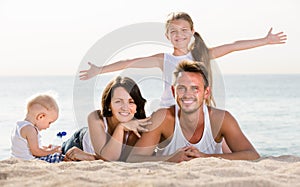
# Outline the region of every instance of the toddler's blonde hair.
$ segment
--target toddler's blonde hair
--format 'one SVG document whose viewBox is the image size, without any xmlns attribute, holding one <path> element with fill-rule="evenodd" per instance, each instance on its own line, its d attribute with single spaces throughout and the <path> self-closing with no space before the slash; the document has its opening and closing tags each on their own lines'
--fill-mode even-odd
<svg viewBox="0 0 300 187">
<path fill-rule="evenodd" d="M 57 103 L 53 96 L 47 93 L 40 93 L 42 94 L 37 94 L 28 99 L 27 104 L 27 113 L 29 113 L 31 109 L 34 105 L 38 105 L 46 109 L 47 111 L 54 110 L 58 112 L 59 110 L 58 104 Z"/>
</svg>

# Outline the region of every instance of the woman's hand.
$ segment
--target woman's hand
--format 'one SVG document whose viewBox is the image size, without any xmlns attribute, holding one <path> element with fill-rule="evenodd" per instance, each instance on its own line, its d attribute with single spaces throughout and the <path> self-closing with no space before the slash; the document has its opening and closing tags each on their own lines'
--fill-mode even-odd
<svg viewBox="0 0 300 187">
<path fill-rule="evenodd" d="M 65 155 L 65 160 L 72 161 L 79 161 L 86 160 L 88 161 L 95 160 L 95 156 L 91 154 L 87 153 L 76 147 L 71 147 L 73 148 L 69 149 Z"/>
<path fill-rule="evenodd" d="M 124 129 L 124 131 L 131 131 L 135 133 L 137 137 L 141 138 L 140 137 L 142 136 L 138 133 L 141 132 L 148 132 L 149 129 L 145 127 L 148 125 L 152 124 L 152 122 L 150 120 L 151 117 L 148 117 L 148 118 L 136 120 L 137 119 L 133 120 L 129 121 L 130 122 L 120 123 L 120 124 Z"/>
</svg>

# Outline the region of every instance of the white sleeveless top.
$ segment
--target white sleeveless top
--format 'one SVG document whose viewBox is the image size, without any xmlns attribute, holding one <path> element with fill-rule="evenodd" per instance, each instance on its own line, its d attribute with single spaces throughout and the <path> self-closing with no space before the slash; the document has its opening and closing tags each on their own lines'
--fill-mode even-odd
<svg viewBox="0 0 300 187">
<path fill-rule="evenodd" d="M 27 121 L 18 121 L 16 125 L 12 131 L 11 140 L 11 156 L 14 157 L 27 160 L 30 160 L 35 158 L 32 154 L 29 148 L 29 146 L 27 140 L 22 137 L 20 132 L 22 128 L 28 125 L 32 126 L 37 130 L 38 136 L 38 144 L 40 147 L 41 143 L 41 136 L 38 129 L 31 123 Z"/>
<path fill-rule="evenodd" d="M 177 151 L 180 148 L 191 145 L 197 148 L 201 152 L 208 154 L 221 154 L 222 152 L 222 142 L 219 143 L 215 142 L 214 138 L 212 134 L 211 126 L 209 116 L 207 105 L 203 104 L 204 120 L 204 129 L 202 137 L 198 143 L 194 144 L 190 143 L 185 137 L 182 132 L 181 127 L 179 123 L 178 112 L 178 107 L 179 106 L 175 105 L 175 124 L 173 136 L 171 140 L 167 146 L 163 148 L 158 148 L 158 146 L 155 150 L 157 156 L 165 156 L 170 155 Z"/>
<path fill-rule="evenodd" d="M 165 108 L 175 105 L 175 100 L 172 93 L 171 89 L 173 76 L 174 76 L 173 73 L 175 70 L 177 65 L 183 60 L 193 60 L 192 54 L 190 52 L 185 55 L 179 56 L 175 56 L 172 54 L 168 53 L 164 53 L 164 61 L 163 72 L 164 90 L 160 103 L 160 107 Z"/>
<path fill-rule="evenodd" d="M 94 150 L 91 140 L 89 132 L 89 130 L 87 130 L 83 137 L 82 142 L 83 147 L 83 151 L 93 154 L 95 153 Z M 107 133 L 108 127 L 107 123 L 107 119 L 104 117 L 103 116 L 104 127 L 105 133 Z"/>
</svg>

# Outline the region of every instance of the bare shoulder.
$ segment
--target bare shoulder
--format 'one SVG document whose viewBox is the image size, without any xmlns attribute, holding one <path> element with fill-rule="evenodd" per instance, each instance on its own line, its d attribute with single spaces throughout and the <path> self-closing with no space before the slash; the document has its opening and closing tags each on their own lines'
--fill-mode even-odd
<svg viewBox="0 0 300 187">
<path fill-rule="evenodd" d="M 102 125 L 104 128 L 103 116 L 104 115 L 102 115 L 100 110 L 96 110 L 92 112 L 88 115 L 88 126 L 91 127 L 96 125 L 97 127 L 99 124 Z"/>
<path fill-rule="evenodd" d="M 157 128 L 159 127 L 163 129 L 166 129 L 163 127 L 165 127 L 171 124 L 171 125 L 175 123 L 175 107 L 173 106 L 169 108 L 162 108 L 153 113 L 151 117 L 153 128 Z"/>
<path fill-rule="evenodd" d="M 213 127 L 213 133 L 217 133 L 215 132 L 214 131 L 220 130 L 222 131 L 227 130 L 231 130 L 236 128 L 240 128 L 239 127 L 238 121 L 235 118 L 230 112 L 226 110 L 218 109 L 211 107 L 209 107 L 209 112 L 211 124 L 215 127 Z"/>
<path fill-rule="evenodd" d="M 103 115 L 101 114 L 101 110 L 96 110 L 92 112 L 88 115 L 88 120 L 103 120 Z"/>
<path fill-rule="evenodd" d="M 233 116 L 232 117 L 231 113 L 226 110 L 219 109 L 212 107 L 208 107 L 210 119 L 212 130 L 214 137 L 219 137 L 224 133 L 223 131 L 227 129 L 230 129 L 237 126 L 237 122 Z M 217 139 L 219 138 L 215 138 Z"/>
<path fill-rule="evenodd" d="M 33 136 L 37 135 L 37 130 L 31 125 L 27 125 L 23 127 L 22 127 L 20 131 L 21 136 L 24 138 L 28 137 L 29 136 Z"/>
<path fill-rule="evenodd" d="M 228 119 L 233 118 L 233 117 L 229 111 L 221 109 L 216 108 L 209 106 L 208 105 L 209 117 L 210 115 L 210 120 L 223 120 L 221 121 Z"/>
<path fill-rule="evenodd" d="M 157 120 L 162 121 L 174 118 L 175 114 L 175 110 L 173 106 L 169 108 L 163 108 L 159 109 L 150 116 L 152 116 L 151 119 L 153 120 Z"/>
</svg>

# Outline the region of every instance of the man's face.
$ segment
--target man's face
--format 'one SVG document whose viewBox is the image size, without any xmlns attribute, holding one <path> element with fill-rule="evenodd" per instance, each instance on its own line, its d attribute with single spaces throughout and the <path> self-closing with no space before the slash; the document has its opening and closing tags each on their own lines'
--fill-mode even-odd
<svg viewBox="0 0 300 187">
<path fill-rule="evenodd" d="M 201 75 L 202 74 L 191 72 L 182 72 L 178 74 L 177 82 L 173 88 L 173 92 L 175 92 L 175 97 L 178 104 L 183 112 L 188 113 L 193 113 L 197 111 L 202 106 L 205 99 L 208 98 L 209 94 L 209 87 L 205 89 L 204 88 L 204 81 Z"/>
</svg>

